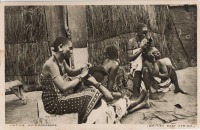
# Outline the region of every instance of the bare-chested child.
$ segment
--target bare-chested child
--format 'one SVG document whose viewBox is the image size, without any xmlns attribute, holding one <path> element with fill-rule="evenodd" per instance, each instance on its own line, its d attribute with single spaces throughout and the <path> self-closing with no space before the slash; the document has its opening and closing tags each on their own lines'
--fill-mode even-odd
<svg viewBox="0 0 200 130">
<path fill-rule="evenodd" d="M 174 92 L 177 93 L 179 92 L 183 94 L 188 94 L 188 93 L 182 90 L 179 86 L 177 75 L 174 68 L 173 67 L 170 59 L 168 58 L 162 58 L 161 60 L 161 55 L 159 51 L 154 47 L 150 47 L 147 52 L 146 55 L 147 56 L 145 61 L 144 64 L 145 67 L 143 69 L 143 79 L 146 89 L 149 90 L 151 97 L 151 87 L 155 89 L 156 90 L 160 89 L 163 90 L 171 85 L 171 83 L 174 84 L 175 88 Z"/>
<path fill-rule="evenodd" d="M 106 47 L 106 58 L 102 64 L 107 73 L 108 74 L 103 82 L 103 85 L 107 87 L 109 91 L 111 91 L 113 95 L 114 98 L 119 98 L 123 95 L 125 94 L 129 97 L 131 97 L 133 95 L 132 91 L 128 89 L 127 84 L 128 75 L 127 74 L 123 68 L 124 67 L 120 66 L 120 62 L 118 56 L 118 48 L 113 45 L 111 46 Z"/>
</svg>

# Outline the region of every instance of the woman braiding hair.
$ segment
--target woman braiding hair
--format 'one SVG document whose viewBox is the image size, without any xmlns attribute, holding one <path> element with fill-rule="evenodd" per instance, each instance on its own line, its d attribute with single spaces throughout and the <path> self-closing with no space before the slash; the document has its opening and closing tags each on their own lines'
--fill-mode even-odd
<svg viewBox="0 0 200 130">
<path fill-rule="evenodd" d="M 44 106 L 44 108 L 47 113 L 60 115 L 68 113 L 78 113 L 78 123 L 84 123 L 87 119 L 87 117 L 91 111 L 97 104 L 102 95 L 98 88 L 93 87 L 89 87 L 77 92 L 74 91 L 78 84 L 80 84 L 83 80 L 88 74 L 88 67 L 83 67 L 79 69 L 71 69 L 66 62 L 71 56 L 73 52 L 72 51 L 73 49 L 71 40 L 65 37 L 57 37 L 52 45 L 52 49 L 55 53 L 44 63 L 41 74 L 40 78 L 40 82 L 43 88 L 42 95 L 42 99 Z M 69 76 L 74 77 L 76 77 L 70 80 Z M 94 83 L 94 81 L 90 82 Z"/>
</svg>

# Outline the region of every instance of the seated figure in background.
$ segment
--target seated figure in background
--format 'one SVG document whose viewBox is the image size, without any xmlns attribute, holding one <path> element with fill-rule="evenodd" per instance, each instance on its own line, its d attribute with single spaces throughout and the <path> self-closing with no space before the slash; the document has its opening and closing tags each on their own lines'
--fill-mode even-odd
<svg viewBox="0 0 200 130">
<path fill-rule="evenodd" d="M 147 90 L 149 90 L 150 94 L 150 98 L 151 97 L 152 91 L 161 92 L 165 92 L 169 90 L 172 84 L 174 84 L 175 88 L 174 92 L 177 93 L 179 92 L 183 94 L 188 94 L 188 93 L 182 90 L 179 86 L 177 75 L 169 58 L 162 58 L 161 60 L 161 55 L 159 51 L 154 47 L 150 47 L 144 55 L 146 55 L 145 58 L 143 70 L 143 78 L 144 84 Z"/>
</svg>

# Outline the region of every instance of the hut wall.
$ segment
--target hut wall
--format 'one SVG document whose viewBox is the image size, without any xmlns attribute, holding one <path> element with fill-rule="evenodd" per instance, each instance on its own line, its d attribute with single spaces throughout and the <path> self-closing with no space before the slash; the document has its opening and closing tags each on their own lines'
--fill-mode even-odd
<svg viewBox="0 0 200 130">
<path fill-rule="evenodd" d="M 69 5 L 67 6 L 68 16 L 68 25 L 71 32 L 71 36 L 73 44 L 74 47 L 78 48 L 87 47 L 87 34 L 86 23 L 86 19 L 85 6 L 81 5 Z"/>
<path fill-rule="evenodd" d="M 195 5 L 191 5 L 189 6 L 178 6 L 170 7 L 170 14 L 171 14 L 174 26 L 175 36 L 174 34 L 173 41 L 172 52 L 173 58 L 176 64 L 179 68 L 184 68 L 188 66 L 196 66 L 197 64 L 197 9 Z"/>
<path fill-rule="evenodd" d="M 39 6 L 6 6 L 5 9 L 5 65 L 5 71 L 6 81 L 18 79 L 22 81 L 24 83 L 37 83 L 38 75 L 41 71 L 42 65 L 43 65 L 45 60 L 49 57 L 50 53 L 48 43 L 46 23 L 44 8 L 45 7 Z"/>
<path fill-rule="evenodd" d="M 141 22 L 146 23 L 150 29 L 154 40 L 154 44 L 161 52 L 163 57 L 170 57 L 176 68 L 181 69 L 190 66 L 195 66 L 197 57 L 197 11 L 196 6 L 181 6 L 174 7 L 146 5 L 111 5 L 97 6 L 89 5 L 87 6 L 5 6 L 5 71 L 6 81 L 18 79 L 25 83 L 37 83 L 38 76 L 45 61 L 51 54 L 50 47 L 49 47 L 56 37 L 61 36 L 66 36 L 65 25 L 66 27 L 66 20 L 72 32 L 72 40 L 75 44 L 76 47 L 85 47 L 86 43 L 88 43 L 88 47 L 89 61 L 95 64 L 100 64 L 105 58 L 104 51 L 106 46 L 115 45 L 119 50 L 120 60 L 122 65 L 126 65 L 128 62 L 126 53 L 128 40 L 133 37 L 135 37 L 136 23 Z"/>
<path fill-rule="evenodd" d="M 135 32 L 137 23 L 141 22 L 147 24 L 152 34 L 154 40 L 154 44 L 161 52 L 163 57 L 169 57 L 174 65 L 177 69 L 181 69 L 189 66 L 188 61 L 184 60 L 187 57 L 184 51 L 181 47 L 180 43 L 177 43 L 177 33 L 175 29 L 174 21 L 174 17 L 168 7 L 169 6 L 145 5 L 121 5 L 95 6 L 91 5 L 86 7 L 86 11 L 88 39 L 88 45 L 89 61 L 95 64 L 101 63 L 105 59 L 104 53 L 105 47 L 110 45 L 114 45 L 118 47 L 120 56 L 120 60 L 123 66 L 128 63 L 126 50 L 128 41 L 131 37 L 134 37 Z M 178 56 L 174 58 L 174 53 L 178 52 Z M 186 17 L 181 15 L 179 13 L 179 17 Z M 182 58 L 176 58 L 180 56 Z M 184 21 L 184 18 L 181 19 Z"/>
<path fill-rule="evenodd" d="M 167 44 L 171 43 L 167 40 L 171 37 L 169 34 L 173 34 L 173 29 L 171 28 L 171 24 L 166 21 L 170 21 L 168 16 L 169 14 L 168 8 L 165 6 L 136 5 L 134 6 L 127 5 L 111 5 L 107 6 L 86 6 L 86 13 L 88 33 L 88 40 L 89 60 L 94 63 L 97 62 L 101 63 L 103 61 L 97 61 L 100 60 L 96 56 L 102 57 L 100 59 L 103 59 L 103 55 L 104 48 L 100 47 L 102 43 L 105 48 L 110 42 L 114 44 L 119 47 L 119 52 L 121 53 L 120 57 L 122 65 L 126 64 L 128 63 L 126 51 L 127 45 L 129 39 L 135 36 L 129 33 L 135 33 L 137 23 L 141 22 L 142 23 L 146 23 L 152 32 L 153 32 L 155 45 L 159 48 L 164 56 L 171 56 L 169 50 L 171 50 L 170 46 Z M 106 41 L 107 45 L 106 45 L 101 41 Z M 115 38 L 121 40 L 114 40 Z M 167 45 L 169 48 L 166 49 Z"/>
<path fill-rule="evenodd" d="M 64 14 L 63 8 L 66 8 L 66 6 L 45 6 L 45 11 L 46 19 L 48 20 L 46 20 L 48 35 L 48 39 L 50 43 L 50 46 L 56 38 L 62 36 L 66 36 L 66 32 L 64 26 L 65 26 L 64 19 L 63 15 L 67 15 L 68 14 Z"/>
</svg>

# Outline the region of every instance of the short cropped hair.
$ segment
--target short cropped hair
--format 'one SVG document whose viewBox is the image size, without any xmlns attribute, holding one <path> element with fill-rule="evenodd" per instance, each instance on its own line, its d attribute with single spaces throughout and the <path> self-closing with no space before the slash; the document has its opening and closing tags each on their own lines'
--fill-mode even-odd
<svg viewBox="0 0 200 130">
<path fill-rule="evenodd" d="M 106 49 L 106 55 L 109 57 L 107 58 L 113 59 L 118 58 L 118 49 L 114 46 L 108 46 Z"/>
</svg>

